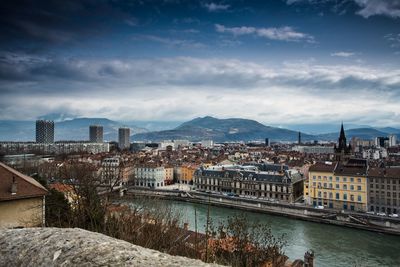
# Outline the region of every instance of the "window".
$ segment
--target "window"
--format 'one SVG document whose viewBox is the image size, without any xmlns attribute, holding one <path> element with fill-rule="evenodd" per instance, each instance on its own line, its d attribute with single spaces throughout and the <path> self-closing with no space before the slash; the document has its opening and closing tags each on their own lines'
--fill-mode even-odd
<svg viewBox="0 0 400 267">
<path fill-rule="evenodd" d="M 336 189 L 340 189 L 340 185 L 338 184 L 336 184 Z"/>
<path fill-rule="evenodd" d="M 336 182 L 339 182 L 340 178 L 338 177 L 336 177 Z"/>
<path fill-rule="evenodd" d="M 350 182 L 354 182 L 354 178 L 352 176 L 350 179 Z"/>
<path fill-rule="evenodd" d="M 343 194 L 343 199 L 346 200 L 347 200 L 347 194 Z"/>
<path fill-rule="evenodd" d="M 350 200 L 353 201 L 354 201 L 354 195 L 350 195 Z"/>
<path fill-rule="evenodd" d="M 318 194 L 318 198 L 321 198 L 321 192 L 319 190 Z"/>
<path fill-rule="evenodd" d="M 332 183 L 329 183 L 329 188 L 332 189 L 333 187 Z"/>
<path fill-rule="evenodd" d="M 361 202 L 362 200 L 362 196 L 360 195 L 358 195 L 358 202 Z M 372 200 L 374 198 L 371 198 L 371 202 Z"/>
<path fill-rule="evenodd" d="M 329 181 L 332 181 L 333 179 L 333 177 L 331 175 L 329 178 Z"/>
<path fill-rule="evenodd" d="M 340 199 L 340 194 L 338 193 L 336 193 L 336 198 L 337 200 Z"/>
<path fill-rule="evenodd" d="M 345 183 L 343 186 L 343 190 L 347 190 L 347 185 Z"/>
<path fill-rule="evenodd" d="M 314 174 L 313 179 L 314 180 L 316 180 L 316 176 Z"/>
<path fill-rule="evenodd" d="M 374 184 L 371 183 L 370 186 L 370 188 L 374 188 Z M 358 187 L 360 187 L 359 185 Z"/>
<path fill-rule="evenodd" d="M 321 180 L 321 176 L 318 176 L 318 180 Z"/>
<path fill-rule="evenodd" d="M 329 194 L 329 199 L 332 199 L 333 197 L 333 193 L 331 191 Z"/>
<path fill-rule="evenodd" d="M 316 187 L 316 182 L 313 182 L 313 187 Z"/>
<path fill-rule="evenodd" d="M 354 190 L 354 185 L 350 185 L 350 190 Z"/>
<path fill-rule="evenodd" d="M 343 177 L 343 182 L 347 182 L 347 177 Z"/>
<path fill-rule="evenodd" d="M 327 188 L 327 183 L 324 183 L 324 188 Z"/>
<path fill-rule="evenodd" d="M 357 190 L 360 191 L 362 190 L 362 187 L 361 186 L 357 186 Z"/>
<path fill-rule="evenodd" d="M 327 176 L 323 176 L 323 178 L 326 182 L 327 179 Z"/>
</svg>

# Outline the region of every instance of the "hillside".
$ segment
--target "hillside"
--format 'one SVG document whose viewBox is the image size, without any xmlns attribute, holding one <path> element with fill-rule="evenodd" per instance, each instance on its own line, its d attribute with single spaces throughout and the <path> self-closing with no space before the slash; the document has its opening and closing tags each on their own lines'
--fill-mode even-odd
<svg viewBox="0 0 400 267">
<path fill-rule="evenodd" d="M 298 132 L 280 128 L 266 126 L 256 121 L 252 120 L 236 118 L 228 119 L 219 119 L 208 116 L 201 118 L 197 118 L 184 123 L 172 130 L 152 132 L 134 135 L 133 140 L 150 140 L 154 141 L 180 139 L 187 139 L 193 141 L 198 141 L 206 139 L 211 139 L 218 142 L 229 141 L 240 141 L 263 140 L 266 138 L 270 138 L 270 140 L 283 141 L 295 141 L 298 137 Z M 302 140 L 313 140 L 314 136 L 302 134 Z"/>
<path fill-rule="evenodd" d="M 345 130 L 345 132 L 348 142 L 353 137 L 357 137 L 363 139 L 370 140 L 375 138 L 376 137 L 385 136 L 389 135 L 386 133 L 373 128 L 359 128 L 357 129 L 353 129 Z M 332 140 L 336 141 L 339 135 L 339 132 L 333 132 L 335 133 L 322 134 L 317 136 L 319 140 L 325 140 L 332 141 Z"/>
</svg>

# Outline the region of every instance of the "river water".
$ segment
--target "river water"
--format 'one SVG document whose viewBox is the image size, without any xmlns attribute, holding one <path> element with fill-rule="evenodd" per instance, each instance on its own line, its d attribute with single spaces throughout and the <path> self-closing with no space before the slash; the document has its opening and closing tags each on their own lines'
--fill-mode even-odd
<svg viewBox="0 0 400 267">
<path fill-rule="evenodd" d="M 210 216 L 214 224 L 226 220 L 227 217 L 232 216 L 238 213 L 244 213 L 245 217 L 250 221 L 259 221 L 270 225 L 274 235 L 278 236 L 284 233 L 286 242 L 285 253 L 291 259 L 302 259 L 306 250 L 311 249 L 315 251 L 316 257 L 315 262 L 317 267 L 354 266 L 380 266 L 378 267 L 387 266 L 400 267 L 400 236 L 395 236 L 366 231 L 343 227 L 321 224 L 272 215 L 249 212 L 219 207 L 210 206 Z M 197 226 L 199 232 L 204 232 L 207 215 L 207 205 L 166 200 L 162 200 L 165 205 L 169 206 L 181 214 L 184 222 L 188 222 L 190 230 L 195 230 L 195 209 L 197 214 Z"/>
</svg>

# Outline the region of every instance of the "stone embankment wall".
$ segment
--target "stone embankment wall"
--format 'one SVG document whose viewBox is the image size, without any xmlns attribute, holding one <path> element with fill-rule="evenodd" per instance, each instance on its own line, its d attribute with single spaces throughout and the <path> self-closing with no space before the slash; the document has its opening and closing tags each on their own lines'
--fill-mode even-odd
<svg viewBox="0 0 400 267">
<path fill-rule="evenodd" d="M 256 199 L 250 199 L 211 194 L 201 193 L 193 191 L 187 192 L 159 190 L 130 189 L 127 193 L 127 197 L 150 196 L 174 200 L 205 204 L 209 204 L 217 206 L 239 209 L 263 213 L 268 213 L 283 216 L 315 222 L 343 226 L 384 233 L 400 235 L 400 218 L 381 217 L 364 213 L 349 212 L 343 213 L 326 209 L 317 209 L 302 205 L 296 205 L 285 203 L 273 203 Z"/>
<path fill-rule="evenodd" d="M 130 243 L 100 234 L 76 228 L 27 228 L 23 229 L 10 229 L 0 230 L 0 265 L 3 266 L 116 266 L 141 266 L 139 267 L 154 266 L 180 266 L 218 266 L 204 263 L 200 261 L 177 256 L 173 256 L 153 250 L 130 244 Z"/>
</svg>

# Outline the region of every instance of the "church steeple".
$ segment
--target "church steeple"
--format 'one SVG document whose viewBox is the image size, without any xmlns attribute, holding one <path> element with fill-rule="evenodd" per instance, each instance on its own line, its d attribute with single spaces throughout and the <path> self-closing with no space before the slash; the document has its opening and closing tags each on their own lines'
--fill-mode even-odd
<svg viewBox="0 0 400 267">
<path fill-rule="evenodd" d="M 343 121 L 341 124 L 340 138 L 338 139 L 346 139 L 343 125 Z"/>
<path fill-rule="evenodd" d="M 335 151 L 337 160 L 343 160 L 348 156 L 350 155 L 351 149 L 351 145 L 347 146 L 347 142 L 344 129 L 343 122 L 341 124 L 341 128 L 339 137 L 338 142 L 338 147 L 335 146 Z"/>
</svg>

